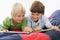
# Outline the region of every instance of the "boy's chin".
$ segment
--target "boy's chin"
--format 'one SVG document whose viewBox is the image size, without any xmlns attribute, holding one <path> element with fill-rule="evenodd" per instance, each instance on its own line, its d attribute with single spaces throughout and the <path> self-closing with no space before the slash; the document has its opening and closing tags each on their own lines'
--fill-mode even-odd
<svg viewBox="0 0 60 40">
<path fill-rule="evenodd" d="M 21 21 L 20 21 L 16 23 L 21 23 Z"/>
<path fill-rule="evenodd" d="M 39 20 L 34 20 L 36 22 Z"/>
</svg>

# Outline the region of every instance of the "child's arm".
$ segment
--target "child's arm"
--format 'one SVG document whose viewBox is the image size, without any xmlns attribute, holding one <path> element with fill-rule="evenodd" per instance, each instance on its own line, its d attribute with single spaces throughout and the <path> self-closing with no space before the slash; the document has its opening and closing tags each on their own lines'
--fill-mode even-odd
<svg viewBox="0 0 60 40">
<path fill-rule="evenodd" d="M 1 27 L 1 31 L 5 31 L 3 32 L 8 31 L 8 29 L 10 25 L 10 19 L 8 17 L 3 21 L 3 25 Z"/>
<path fill-rule="evenodd" d="M 26 17 L 27 20 L 25 22 L 26 26 L 24 27 L 23 28 L 23 32 L 32 32 L 33 31 L 31 27 L 31 25 L 30 18 Z"/>
<path fill-rule="evenodd" d="M 32 27 L 31 17 L 29 16 L 26 17 L 27 21 L 27 25 L 28 27 Z"/>
<path fill-rule="evenodd" d="M 35 28 L 33 28 L 35 32 L 36 31 L 41 30 L 43 29 L 39 26 Z"/>
<path fill-rule="evenodd" d="M 46 27 L 54 30 L 59 30 L 59 27 L 58 26 L 54 26 L 52 25 L 47 17 L 45 17 L 44 20 Z"/>
<path fill-rule="evenodd" d="M 8 30 L 8 26 L 4 25 L 2 27 L 1 25 L 1 30 L 0 31 L 7 32 Z"/>
<path fill-rule="evenodd" d="M 32 32 L 33 31 L 32 28 L 28 27 L 25 27 L 23 32 Z"/>
<path fill-rule="evenodd" d="M 22 23 L 22 31 L 25 32 L 32 32 L 32 29 L 31 28 L 27 26 L 27 20 L 25 18 Z"/>
<path fill-rule="evenodd" d="M 50 26 L 50 29 L 55 30 L 59 30 L 59 27 L 57 26 Z"/>
</svg>

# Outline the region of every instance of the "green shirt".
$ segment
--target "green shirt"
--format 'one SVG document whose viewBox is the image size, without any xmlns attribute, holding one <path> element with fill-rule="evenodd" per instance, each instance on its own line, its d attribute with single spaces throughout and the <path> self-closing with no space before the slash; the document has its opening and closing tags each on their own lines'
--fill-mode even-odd
<svg viewBox="0 0 60 40">
<path fill-rule="evenodd" d="M 8 30 L 19 29 L 25 30 L 23 29 L 27 26 L 27 22 L 25 17 L 22 22 L 16 25 L 13 24 L 12 18 L 7 17 L 3 22 L 2 30 L 7 29 Z"/>
</svg>

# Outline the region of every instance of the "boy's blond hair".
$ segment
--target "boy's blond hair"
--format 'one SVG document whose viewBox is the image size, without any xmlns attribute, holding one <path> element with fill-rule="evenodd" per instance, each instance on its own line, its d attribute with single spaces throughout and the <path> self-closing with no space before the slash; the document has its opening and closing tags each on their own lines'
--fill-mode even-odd
<svg viewBox="0 0 60 40">
<path fill-rule="evenodd" d="M 13 16 L 19 13 L 25 13 L 25 9 L 23 7 L 21 3 L 15 3 L 12 10 L 11 15 L 12 16 Z"/>
</svg>

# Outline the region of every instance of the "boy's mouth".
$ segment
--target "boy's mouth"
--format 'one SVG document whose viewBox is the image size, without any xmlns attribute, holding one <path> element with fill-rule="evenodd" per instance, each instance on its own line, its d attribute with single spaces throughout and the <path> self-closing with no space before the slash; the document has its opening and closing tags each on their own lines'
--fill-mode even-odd
<svg viewBox="0 0 60 40">
<path fill-rule="evenodd" d="M 17 21 L 17 23 L 21 23 L 23 21 Z"/>
</svg>

